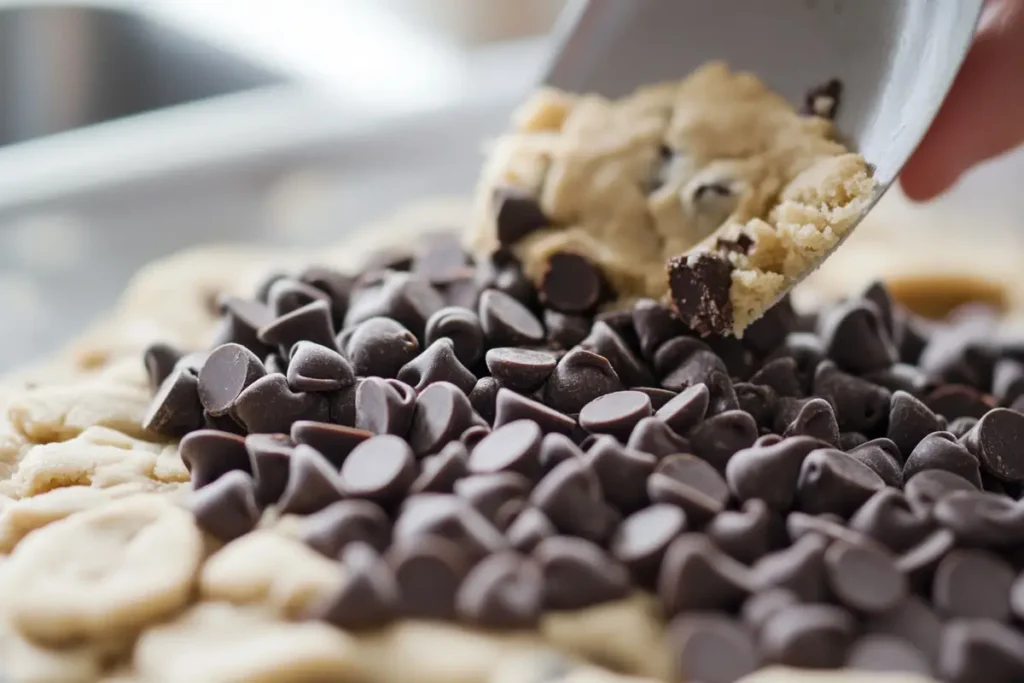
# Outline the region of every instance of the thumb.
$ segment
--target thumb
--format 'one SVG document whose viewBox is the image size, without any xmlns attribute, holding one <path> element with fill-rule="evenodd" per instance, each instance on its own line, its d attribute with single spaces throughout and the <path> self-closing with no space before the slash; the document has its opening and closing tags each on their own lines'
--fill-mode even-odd
<svg viewBox="0 0 1024 683">
<path fill-rule="evenodd" d="M 976 164 L 1009 150 L 1024 142 L 1024 0 L 995 0 L 988 3 L 976 38 L 948 95 L 931 127 L 901 174 L 901 185 L 907 197 L 919 201 L 933 198 L 952 186 L 964 172 Z"/>
</svg>

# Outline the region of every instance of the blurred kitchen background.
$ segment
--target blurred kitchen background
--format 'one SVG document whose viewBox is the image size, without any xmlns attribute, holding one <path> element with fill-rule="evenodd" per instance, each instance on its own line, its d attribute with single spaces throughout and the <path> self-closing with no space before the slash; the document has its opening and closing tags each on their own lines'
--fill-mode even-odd
<svg viewBox="0 0 1024 683">
<path fill-rule="evenodd" d="M 509 111 L 538 78 L 551 47 L 547 36 L 564 0 L 135 0 L 57 3 L 0 1 L 0 372 L 53 350 L 111 304 L 132 273 L 148 260 L 195 244 L 254 241 L 303 245 L 335 240 L 363 222 L 380 217 L 404 203 L 436 194 L 469 195 L 480 163 L 480 142 L 501 129 Z M 1024 158 L 1019 154 L 978 173 L 941 204 L 909 208 L 894 191 L 881 207 L 901 220 L 1022 226 Z"/>
</svg>

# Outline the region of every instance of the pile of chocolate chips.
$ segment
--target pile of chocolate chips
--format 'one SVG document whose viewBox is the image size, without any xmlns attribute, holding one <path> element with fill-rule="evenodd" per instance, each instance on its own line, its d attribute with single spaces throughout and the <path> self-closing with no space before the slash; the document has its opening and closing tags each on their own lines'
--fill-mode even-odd
<svg viewBox="0 0 1024 683">
<path fill-rule="evenodd" d="M 222 328 L 211 352 L 183 355 L 164 345 L 152 346 L 144 358 L 156 393 L 146 427 L 176 438 L 196 491 L 190 505 L 203 529 L 226 542 L 251 530 L 266 507 L 304 517 L 303 538 L 313 549 L 342 561 L 349 579 L 311 615 L 349 629 L 371 629 L 403 617 L 453 620 L 490 629 L 533 629 L 545 611 L 582 609 L 645 590 L 658 597 L 680 680 L 730 682 L 765 664 L 919 671 L 958 683 L 1024 681 L 1024 552 L 1024 413 L 1024 345 L 996 341 L 994 315 L 976 307 L 961 308 L 942 323 L 926 322 L 895 305 L 881 285 L 814 315 L 799 314 L 785 301 L 752 326 L 743 339 L 695 336 L 664 303 L 644 299 L 629 310 L 595 314 L 602 285 L 572 254 L 557 258 L 537 289 L 506 252 L 475 264 L 452 237 L 434 236 L 407 254 L 381 254 L 354 276 L 322 268 L 270 278 L 253 300 L 222 299 Z"/>
</svg>

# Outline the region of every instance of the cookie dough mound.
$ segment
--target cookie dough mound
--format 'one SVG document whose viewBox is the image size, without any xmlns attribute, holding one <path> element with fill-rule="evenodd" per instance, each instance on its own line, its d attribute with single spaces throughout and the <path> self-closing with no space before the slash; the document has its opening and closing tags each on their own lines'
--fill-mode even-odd
<svg viewBox="0 0 1024 683">
<path fill-rule="evenodd" d="M 670 296 L 685 321 L 699 333 L 742 333 L 780 294 L 840 241 L 872 197 L 875 186 L 865 161 L 837 141 L 830 118 L 801 114 L 751 74 L 732 72 L 722 63 L 709 63 L 682 81 L 645 87 L 620 100 L 542 89 L 515 116 L 513 130 L 495 143 L 481 178 L 471 241 L 478 251 L 512 250 L 543 295 L 561 279 L 552 257 L 565 251 L 582 256 L 596 266 L 609 285 L 606 300 Z"/>
<path fill-rule="evenodd" d="M 202 557 L 202 539 L 190 513 L 157 496 L 140 496 L 117 501 L 79 513 L 35 531 L 17 546 L 6 568 L 7 611 L 14 626 L 27 637 L 44 643 L 58 644 L 107 638 L 137 630 L 187 604 Z"/>
</svg>

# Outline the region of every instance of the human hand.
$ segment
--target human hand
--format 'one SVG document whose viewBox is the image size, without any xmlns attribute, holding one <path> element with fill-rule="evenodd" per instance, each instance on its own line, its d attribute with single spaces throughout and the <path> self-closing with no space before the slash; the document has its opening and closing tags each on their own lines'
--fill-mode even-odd
<svg viewBox="0 0 1024 683">
<path fill-rule="evenodd" d="M 917 201 L 933 199 L 956 183 L 960 176 L 976 164 L 1012 149 L 1024 142 L 1024 0 L 989 0 L 986 5 L 975 40 L 934 122 L 901 174 L 901 185 L 908 198 Z"/>
</svg>

